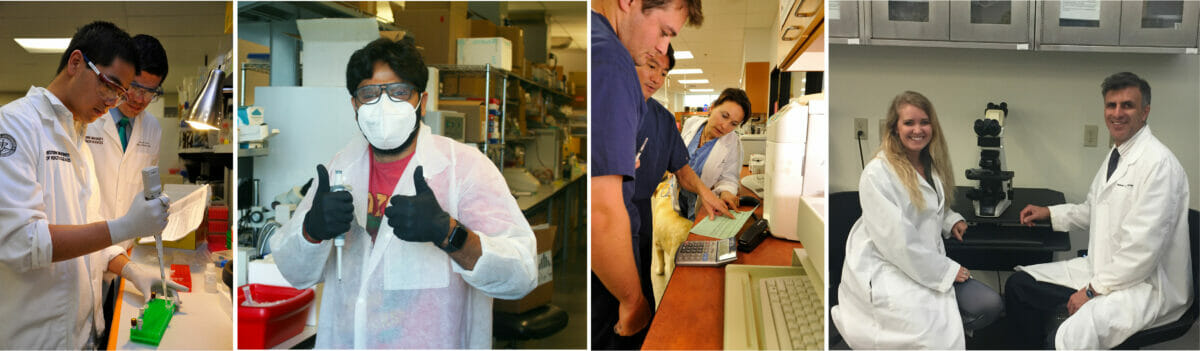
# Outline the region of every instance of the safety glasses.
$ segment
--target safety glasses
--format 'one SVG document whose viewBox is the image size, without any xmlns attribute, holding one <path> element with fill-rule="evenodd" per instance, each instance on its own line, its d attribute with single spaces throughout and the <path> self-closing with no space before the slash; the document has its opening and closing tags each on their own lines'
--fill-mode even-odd
<svg viewBox="0 0 1200 351">
<path fill-rule="evenodd" d="M 379 101 L 385 91 L 392 101 L 399 102 L 407 101 L 411 98 L 415 91 L 415 87 L 406 83 L 397 82 L 397 83 L 370 85 L 364 86 L 357 89 L 354 97 L 358 103 L 366 105 L 373 104 Z"/>
<path fill-rule="evenodd" d="M 86 55 L 81 53 L 85 61 L 91 69 L 103 83 L 99 91 L 100 96 L 110 108 L 118 106 L 126 100 L 127 89 L 126 89 L 108 77 L 102 74 L 89 58 Z"/>
</svg>

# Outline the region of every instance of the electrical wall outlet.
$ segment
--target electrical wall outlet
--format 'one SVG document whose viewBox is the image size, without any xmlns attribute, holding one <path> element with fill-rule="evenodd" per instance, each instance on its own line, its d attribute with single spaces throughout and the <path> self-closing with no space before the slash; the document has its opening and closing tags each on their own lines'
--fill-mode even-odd
<svg viewBox="0 0 1200 351">
<path fill-rule="evenodd" d="M 868 133 L 868 118 L 855 118 L 854 121 L 854 135 L 855 139 L 862 140 L 866 140 Z"/>
<path fill-rule="evenodd" d="M 1098 125 L 1084 125 L 1084 147 L 1097 147 L 1098 143 Z"/>
</svg>

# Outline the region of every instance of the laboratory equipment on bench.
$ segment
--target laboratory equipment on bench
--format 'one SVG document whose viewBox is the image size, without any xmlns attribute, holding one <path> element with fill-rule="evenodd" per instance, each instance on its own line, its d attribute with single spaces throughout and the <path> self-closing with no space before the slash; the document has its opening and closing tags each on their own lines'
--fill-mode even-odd
<svg viewBox="0 0 1200 351">
<path fill-rule="evenodd" d="M 735 237 L 727 239 L 713 240 L 692 240 L 686 241 L 680 244 L 675 255 L 675 262 L 676 266 L 719 266 L 737 260 L 736 243 Z"/>
<path fill-rule="evenodd" d="M 158 346 L 172 318 L 181 306 L 177 295 L 170 297 L 163 297 L 151 292 L 151 299 L 149 303 L 140 310 L 140 317 L 135 317 L 131 319 L 130 336 L 130 340 L 136 342 L 154 346 Z"/>
<path fill-rule="evenodd" d="M 334 245 L 336 249 L 337 263 L 337 277 L 339 281 L 342 279 L 342 264 L 344 241 L 344 233 L 337 236 L 334 240 Z M 330 192 L 350 191 L 344 184 L 343 173 L 341 170 L 336 170 L 334 175 L 332 184 L 330 188 Z"/>
<path fill-rule="evenodd" d="M 142 174 L 144 189 L 144 196 L 147 201 L 158 199 L 162 193 L 161 181 L 157 166 L 150 166 L 142 169 Z M 160 269 L 160 277 L 164 295 L 167 291 L 167 282 L 163 251 L 162 232 L 160 231 L 154 234 L 157 253 L 158 264 Z"/>
<path fill-rule="evenodd" d="M 977 181 L 977 185 L 966 193 L 966 197 L 972 201 L 976 217 L 998 217 L 1011 205 L 1013 193 L 1012 180 L 1015 172 L 1005 170 L 1006 162 L 1002 140 L 1004 125 L 1008 110 L 1006 101 L 996 104 L 989 102 L 986 107 L 983 118 L 975 121 L 974 130 L 977 135 L 977 144 L 980 148 L 979 167 L 966 170 L 966 179 Z"/>
<path fill-rule="evenodd" d="M 777 238 L 795 241 L 800 240 L 798 212 L 805 197 L 823 197 L 826 181 L 828 135 L 827 102 L 821 93 L 795 98 L 768 119 L 767 125 L 766 162 L 764 169 L 763 200 L 764 207 L 763 216 L 770 224 L 770 233 Z"/>
</svg>

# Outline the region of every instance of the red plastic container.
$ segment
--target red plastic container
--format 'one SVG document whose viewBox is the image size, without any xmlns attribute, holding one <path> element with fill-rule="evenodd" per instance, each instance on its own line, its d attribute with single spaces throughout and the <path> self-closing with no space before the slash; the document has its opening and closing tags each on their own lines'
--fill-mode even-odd
<svg viewBox="0 0 1200 351">
<path fill-rule="evenodd" d="M 211 220 L 229 220 L 228 207 L 224 206 L 211 206 L 208 210 L 208 214 L 207 218 Z"/>
<path fill-rule="evenodd" d="M 192 288 L 192 283 L 190 269 L 189 265 L 173 264 L 170 267 L 171 270 L 170 279 L 175 282 L 182 285 L 186 286 L 190 291 Z"/>
<path fill-rule="evenodd" d="M 238 287 L 238 349 L 263 349 L 272 347 L 300 333 L 303 329 L 306 323 L 308 315 L 308 309 L 312 306 L 315 294 L 312 289 L 298 290 L 293 288 L 259 284 L 248 284 L 251 296 L 257 302 L 285 301 L 279 304 L 265 307 L 247 307 L 241 305 L 245 300 L 243 288 Z"/>
<path fill-rule="evenodd" d="M 229 249 L 226 244 L 226 238 L 225 234 L 211 234 L 207 236 L 207 246 L 210 252 L 214 252 L 221 251 Z"/>
<path fill-rule="evenodd" d="M 208 220 L 206 228 L 209 234 L 225 234 L 230 229 L 228 221 L 222 220 Z"/>
</svg>

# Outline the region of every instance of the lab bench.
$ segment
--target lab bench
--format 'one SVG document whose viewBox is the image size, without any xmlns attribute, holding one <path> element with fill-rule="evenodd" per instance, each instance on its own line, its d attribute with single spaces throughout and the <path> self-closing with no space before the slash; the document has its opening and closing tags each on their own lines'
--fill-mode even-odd
<svg viewBox="0 0 1200 351">
<path fill-rule="evenodd" d="M 558 227 L 557 237 L 562 239 L 559 246 L 553 250 L 558 252 L 553 256 L 566 259 L 568 252 L 565 248 L 569 247 L 569 241 L 573 238 L 580 240 L 586 237 L 586 213 L 587 175 L 584 171 L 567 178 L 558 180 L 539 186 L 536 192 L 532 195 L 520 196 L 516 198 L 519 207 L 527 219 L 543 214 L 549 223 Z M 586 165 L 581 164 L 581 169 L 586 169 Z"/>
<path fill-rule="evenodd" d="M 725 267 L 676 266 L 666 287 L 642 347 L 645 350 L 678 349 L 703 350 L 718 350 L 724 348 L 724 305 Z M 759 246 L 749 253 L 739 251 L 737 260 L 729 264 L 791 266 L 794 249 L 802 248 L 802 243 L 767 237 Z M 688 240 L 716 240 L 699 234 L 689 234 Z M 756 196 L 744 186 L 739 186 L 739 196 Z M 763 206 L 754 209 L 756 217 L 762 218 Z M 753 220 L 748 220 L 742 230 L 753 224 Z M 748 175 L 748 168 L 743 167 L 742 176 Z M 738 210 L 749 210 L 748 206 Z"/>
<path fill-rule="evenodd" d="M 1052 231 L 1049 221 L 1038 222 L 1030 228 L 1019 223 L 1019 213 L 1027 205 L 1047 206 L 1065 203 L 1065 197 L 1062 192 L 1047 189 L 1033 188 L 1013 188 L 1013 204 L 998 217 L 992 218 L 975 216 L 972 202 L 965 197 L 970 187 L 956 187 L 955 198 L 952 209 L 962 215 L 969 226 L 961 242 L 954 238 L 944 239 L 947 256 L 965 266 L 977 270 L 992 270 L 1011 271 L 1016 266 L 1052 262 L 1054 252 L 1070 250 L 1069 233 Z"/>
<path fill-rule="evenodd" d="M 195 269 L 211 264 L 203 248 L 198 250 L 184 250 L 164 248 L 164 258 L 171 262 L 171 257 L 183 257 L 185 262 L 173 262 L 177 264 L 188 263 L 191 267 L 191 291 L 180 294 L 181 307 L 171 320 L 158 347 L 131 342 L 129 338 L 131 318 L 137 316 L 140 308 L 144 305 L 143 295 L 135 289 L 130 289 L 130 284 L 125 279 L 119 279 L 118 299 L 114 312 L 112 327 L 109 331 L 108 349 L 233 349 L 232 303 L 228 290 L 218 287 L 215 292 L 207 292 L 205 288 L 206 283 L 203 269 Z M 135 245 L 130 255 L 131 263 L 143 264 L 143 270 L 158 271 L 157 263 L 153 263 L 153 259 L 157 256 L 155 246 Z M 219 276 L 215 284 L 223 285 Z"/>
</svg>

